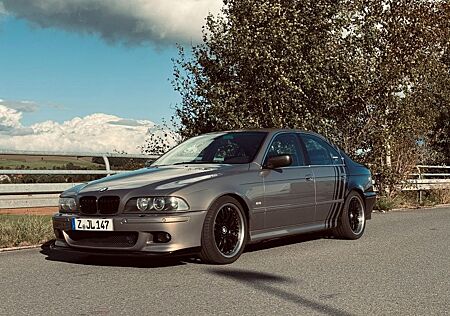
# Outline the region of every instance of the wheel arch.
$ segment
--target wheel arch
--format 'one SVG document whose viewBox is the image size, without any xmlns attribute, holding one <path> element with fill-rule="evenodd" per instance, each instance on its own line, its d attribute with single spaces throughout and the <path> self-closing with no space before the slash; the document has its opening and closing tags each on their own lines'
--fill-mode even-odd
<svg viewBox="0 0 450 316">
<path fill-rule="evenodd" d="M 223 197 L 231 197 L 235 199 L 239 202 L 243 209 L 245 214 L 248 226 L 250 227 L 250 210 L 248 204 L 244 198 L 238 194 L 234 192 L 231 192 L 227 193 L 223 193 L 215 198 L 209 205 L 208 207 L 208 211 L 214 203 L 219 199 Z"/>
<path fill-rule="evenodd" d="M 361 186 L 355 185 L 351 186 L 349 186 L 345 197 L 345 201 L 346 201 L 349 194 L 354 191 L 358 193 L 362 199 L 364 204 L 365 214 L 366 219 L 371 219 L 371 208 L 370 210 L 367 206 L 367 203 L 368 205 L 366 197 L 364 193 L 364 189 Z"/>
<path fill-rule="evenodd" d="M 348 195 L 353 191 L 357 192 L 361 197 L 364 201 L 364 193 L 362 189 L 362 188 L 356 186 L 354 187 L 349 188 L 345 198 L 347 198 Z"/>
</svg>

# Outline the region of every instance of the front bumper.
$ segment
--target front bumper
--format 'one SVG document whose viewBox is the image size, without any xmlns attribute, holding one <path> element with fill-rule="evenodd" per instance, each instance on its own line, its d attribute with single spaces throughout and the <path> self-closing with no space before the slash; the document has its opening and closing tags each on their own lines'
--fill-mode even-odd
<svg viewBox="0 0 450 316">
<path fill-rule="evenodd" d="M 372 211 L 375 203 L 376 201 L 376 193 L 372 191 L 373 192 L 366 192 L 364 193 L 365 207 L 366 213 L 365 215 L 366 219 L 371 219 L 372 215 Z"/>
<path fill-rule="evenodd" d="M 173 215 L 156 215 L 148 214 L 144 215 L 136 214 L 122 214 L 114 216 L 85 216 L 76 214 L 66 214 L 58 213 L 53 216 L 53 226 L 56 236 L 56 240 L 54 245 L 55 249 L 70 249 L 78 251 L 91 253 L 98 251 L 108 253 L 124 253 L 135 254 L 139 253 L 152 254 L 164 254 L 176 252 L 187 249 L 197 248 L 201 246 L 201 236 L 204 220 L 206 215 L 206 211 L 198 211 L 196 212 L 190 212 Z M 74 231 L 72 227 L 72 218 L 113 219 L 114 232 L 89 232 L 93 237 L 97 236 L 102 237 L 107 235 L 112 238 L 102 238 L 105 242 L 97 242 L 94 244 L 86 239 L 85 243 L 73 239 L 73 234 L 81 231 Z M 136 237 L 130 244 L 120 244 L 107 241 L 114 240 L 115 234 L 121 238 L 126 238 L 127 232 Z M 157 232 L 162 232 L 170 234 L 170 241 L 166 242 L 156 242 L 154 237 Z"/>
</svg>

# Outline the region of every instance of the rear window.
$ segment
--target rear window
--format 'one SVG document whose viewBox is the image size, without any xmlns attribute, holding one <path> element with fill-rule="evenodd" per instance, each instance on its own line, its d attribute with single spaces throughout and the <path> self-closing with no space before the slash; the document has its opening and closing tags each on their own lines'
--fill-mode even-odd
<svg viewBox="0 0 450 316">
<path fill-rule="evenodd" d="M 301 139 L 302 139 L 309 157 L 311 165 L 331 165 L 342 164 L 341 155 L 325 141 L 317 137 L 310 135 L 301 134 Z"/>
</svg>

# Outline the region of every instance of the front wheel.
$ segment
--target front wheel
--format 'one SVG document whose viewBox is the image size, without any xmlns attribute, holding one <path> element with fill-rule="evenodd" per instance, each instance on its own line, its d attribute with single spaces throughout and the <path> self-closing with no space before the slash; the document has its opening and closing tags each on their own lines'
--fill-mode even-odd
<svg viewBox="0 0 450 316">
<path fill-rule="evenodd" d="M 216 264 L 228 264 L 233 262 L 239 258 L 243 251 L 247 240 L 247 220 L 242 207 L 238 201 L 231 197 L 226 196 L 218 199 L 211 207 L 206 216 L 202 232 L 202 243 L 200 256 L 203 261 Z"/>
<path fill-rule="evenodd" d="M 365 215 L 365 204 L 363 199 L 359 193 L 354 191 L 350 192 L 345 201 L 343 210 L 338 222 L 338 226 L 334 229 L 334 235 L 337 237 L 347 239 L 356 239 L 360 238 L 363 234 L 365 229 L 366 220 Z"/>
</svg>

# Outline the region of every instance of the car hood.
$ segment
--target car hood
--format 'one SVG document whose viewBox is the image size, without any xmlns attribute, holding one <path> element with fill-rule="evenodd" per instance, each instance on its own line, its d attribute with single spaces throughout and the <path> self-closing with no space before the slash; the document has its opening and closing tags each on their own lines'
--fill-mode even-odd
<svg viewBox="0 0 450 316">
<path fill-rule="evenodd" d="M 149 186 L 156 190 L 173 189 L 185 186 L 197 182 L 212 178 L 234 169 L 234 165 L 181 165 L 179 166 L 165 166 L 145 168 L 130 172 L 122 173 L 90 182 L 79 188 L 78 193 L 82 193 L 105 190 L 130 190 Z"/>
</svg>

